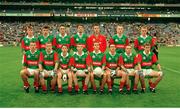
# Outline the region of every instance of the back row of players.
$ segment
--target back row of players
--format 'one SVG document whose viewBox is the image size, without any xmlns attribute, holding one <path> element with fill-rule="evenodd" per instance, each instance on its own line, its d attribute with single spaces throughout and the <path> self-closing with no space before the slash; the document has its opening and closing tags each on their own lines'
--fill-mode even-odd
<svg viewBox="0 0 180 109">
<path fill-rule="evenodd" d="M 127 93 L 130 93 L 129 76 L 135 76 L 134 82 L 133 89 L 132 87 L 134 93 L 138 93 L 138 85 L 139 79 L 141 84 L 141 92 L 145 92 L 146 88 L 144 78 L 146 76 L 157 77 L 154 81 L 149 77 L 149 86 L 151 92 L 155 92 L 155 88 L 156 86 L 162 78 L 163 73 L 162 73 L 160 65 L 157 60 L 156 55 L 152 51 L 156 42 L 155 38 L 147 35 L 148 30 L 146 26 L 141 26 L 141 34 L 134 42 L 134 47 L 136 51 L 137 55 L 132 52 L 132 47 L 129 43 L 128 39 L 123 33 L 123 26 L 119 25 L 116 27 L 117 34 L 110 38 L 109 43 L 109 52 L 104 53 L 107 48 L 107 44 L 106 37 L 100 34 L 100 28 L 98 24 L 94 24 L 92 28 L 94 32 L 89 38 L 84 32 L 84 28 L 83 25 L 77 25 L 77 34 L 71 37 L 66 34 L 66 29 L 64 25 L 59 26 L 59 34 L 55 37 L 49 35 L 49 26 L 44 26 L 42 30 L 42 35 L 37 38 L 33 36 L 33 26 L 27 26 L 27 35 L 22 40 L 21 45 L 24 53 L 23 60 L 23 68 L 20 73 L 21 76 L 24 83 L 24 88 L 26 92 L 29 92 L 30 85 L 28 81 L 28 77 L 34 76 L 34 84 L 35 92 L 39 92 L 39 84 L 40 84 L 44 93 L 48 92 L 47 91 L 47 87 L 45 83 L 45 78 L 51 77 L 51 91 L 55 92 L 56 83 L 58 87 L 58 93 L 62 94 L 63 90 L 62 85 L 62 80 L 66 80 L 66 77 L 68 77 L 68 92 L 71 93 L 73 86 L 77 94 L 79 90 L 78 79 L 76 78 L 80 77 L 84 78 L 83 82 L 83 93 L 88 94 L 88 83 L 91 82 L 92 88 L 94 93 L 98 93 L 94 79 L 96 77 L 101 78 L 100 91 L 101 94 L 104 93 L 104 86 L 107 82 L 109 94 L 113 92 L 112 91 L 113 77 L 121 77 L 119 85 L 119 92 L 124 94 L 123 87 L 126 86 Z M 156 64 L 159 71 L 152 70 L 152 66 Z"/>
</svg>

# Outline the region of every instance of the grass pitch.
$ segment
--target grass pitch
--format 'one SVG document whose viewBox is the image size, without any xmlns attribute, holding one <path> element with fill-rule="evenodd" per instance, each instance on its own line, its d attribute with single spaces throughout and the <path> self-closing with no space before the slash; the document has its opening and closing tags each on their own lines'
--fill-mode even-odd
<svg viewBox="0 0 180 109">
<path fill-rule="evenodd" d="M 160 48 L 159 61 L 163 68 L 163 71 L 165 75 L 163 79 L 157 87 L 156 93 L 151 93 L 147 91 L 148 93 L 135 95 L 136 94 L 126 95 L 122 95 L 118 94 L 117 90 L 118 86 L 115 86 L 113 95 L 106 94 L 102 95 L 97 94 L 95 95 L 92 94 L 86 95 L 81 94 L 77 95 L 70 95 L 66 93 L 60 96 L 56 94 L 49 93 L 45 95 L 41 93 L 35 94 L 32 86 L 29 94 L 25 93 L 23 89 L 23 84 L 20 77 L 19 73 L 22 67 L 21 63 L 22 59 L 21 51 L 19 47 L 1 47 L 0 50 L 0 107 L 180 107 L 180 69 L 179 71 L 180 63 L 180 48 L 175 47 L 171 48 L 163 47 Z M 31 83 L 32 85 L 32 78 Z M 140 84 L 139 87 L 140 89 Z"/>
</svg>

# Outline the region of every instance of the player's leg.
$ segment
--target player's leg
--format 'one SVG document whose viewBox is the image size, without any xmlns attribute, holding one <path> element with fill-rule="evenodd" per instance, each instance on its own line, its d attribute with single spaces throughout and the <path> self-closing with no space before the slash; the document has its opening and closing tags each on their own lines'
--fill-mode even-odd
<svg viewBox="0 0 180 109">
<path fill-rule="evenodd" d="M 68 92 L 71 93 L 72 93 L 72 72 L 68 71 L 70 72 L 67 72 L 68 78 Z"/>
<path fill-rule="evenodd" d="M 57 81 L 58 89 L 58 93 L 60 93 L 60 95 L 63 91 L 62 84 L 62 72 L 58 71 L 57 74 Z"/>
<path fill-rule="evenodd" d="M 94 94 L 98 92 L 97 91 L 96 85 L 94 79 L 94 73 L 92 71 L 90 74 L 90 78 L 91 84 L 93 87 L 93 92 Z"/>
<path fill-rule="evenodd" d="M 134 72 L 134 79 L 135 77 L 134 82 L 133 92 L 136 94 L 138 93 L 138 85 L 139 79 L 139 75 L 136 69 Z"/>
<path fill-rule="evenodd" d="M 29 89 L 30 85 L 28 81 L 28 74 L 26 73 L 28 73 L 27 69 L 24 69 L 20 71 L 20 75 L 24 84 L 24 90 L 28 93 L 29 93 Z"/>
<path fill-rule="evenodd" d="M 145 81 L 145 76 L 147 76 L 147 69 L 142 69 L 142 73 L 139 74 L 139 77 L 141 85 L 141 93 L 145 93 L 146 88 Z"/>
<path fill-rule="evenodd" d="M 36 70 L 32 71 L 32 72 L 34 76 L 34 88 L 36 93 L 40 92 L 39 91 L 39 71 L 37 70 Z"/>
<path fill-rule="evenodd" d="M 51 80 L 51 91 L 53 93 L 55 92 L 56 82 L 57 82 L 57 75 L 55 74 L 51 76 L 52 77 L 52 80 Z M 50 76 L 49 77 L 50 77 Z"/>
<path fill-rule="evenodd" d="M 84 94 L 88 94 L 88 85 L 90 77 L 90 74 L 87 72 L 88 73 L 84 72 L 85 76 L 84 75 L 85 79 L 84 79 L 83 92 Z"/>
<path fill-rule="evenodd" d="M 117 78 L 118 77 L 122 77 L 120 81 L 119 90 L 120 93 L 123 94 L 123 88 L 125 84 L 127 78 L 127 74 L 123 71 L 122 70 L 118 70 L 116 73 Z"/>
<path fill-rule="evenodd" d="M 47 71 L 45 70 L 42 71 L 44 72 L 40 72 L 40 85 L 41 83 L 43 93 L 47 93 L 47 89 L 45 81 L 44 77 L 45 78 L 47 78 L 49 75 Z"/>
<path fill-rule="evenodd" d="M 162 79 L 163 75 L 163 74 L 160 70 L 159 72 L 155 71 L 151 70 L 153 71 L 149 74 L 149 76 L 156 77 L 155 81 L 153 82 L 152 83 L 150 87 L 151 91 L 151 92 L 155 92 L 155 89 L 158 84 Z"/>
<path fill-rule="evenodd" d="M 103 94 L 104 92 L 104 86 L 106 82 L 107 78 L 107 74 L 105 73 L 102 74 L 102 78 L 101 82 L 102 80 L 100 88 L 100 94 Z"/>
<path fill-rule="evenodd" d="M 75 85 L 75 92 L 78 93 L 79 89 L 79 87 L 77 77 L 76 73 L 72 73 L 72 77 Z"/>
<path fill-rule="evenodd" d="M 107 79 L 108 91 L 109 93 L 113 93 L 112 92 L 111 79 L 111 71 L 110 70 L 106 70 L 105 73 L 107 74 L 107 78 L 105 79 Z"/>
</svg>

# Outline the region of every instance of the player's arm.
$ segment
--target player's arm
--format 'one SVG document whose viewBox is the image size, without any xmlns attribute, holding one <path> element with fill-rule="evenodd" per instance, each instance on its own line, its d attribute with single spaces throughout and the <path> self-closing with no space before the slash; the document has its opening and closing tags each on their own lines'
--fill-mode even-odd
<svg viewBox="0 0 180 109">
<path fill-rule="evenodd" d="M 128 38 L 126 36 L 126 42 L 125 46 L 129 45 L 129 43 L 130 43 Z"/>
<path fill-rule="evenodd" d="M 52 47 L 56 52 L 56 45 L 57 45 L 56 41 L 56 37 L 54 37 L 52 41 Z"/>
<path fill-rule="evenodd" d="M 25 44 L 23 39 L 22 38 L 21 45 L 21 46 L 23 54 L 25 54 Z"/>
<path fill-rule="evenodd" d="M 138 45 L 139 47 L 138 39 L 135 39 L 134 42 L 134 48 L 136 52 L 137 54 L 138 52 Z"/>
<path fill-rule="evenodd" d="M 39 65 L 38 63 L 39 69 L 39 71 L 42 72 L 43 70 L 43 66 L 42 66 L 44 58 L 42 51 L 40 54 L 39 61 Z"/>
<path fill-rule="evenodd" d="M 127 69 L 124 67 L 124 63 L 122 55 L 119 57 L 119 64 L 121 68 L 124 72 L 128 73 Z"/>
<path fill-rule="evenodd" d="M 27 67 L 27 57 L 25 53 L 23 56 L 23 69 L 26 69 Z"/>
<path fill-rule="evenodd" d="M 156 65 L 159 71 L 161 71 L 162 70 L 160 65 L 158 61 L 157 62 L 157 58 L 155 54 L 153 54 L 152 61 L 152 63 Z"/>
<path fill-rule="evenodd" d="M 104 35 L 103 37 L 103 41 L 101 42 L 102 44 L 102 52 L 104 53 L 106 51 L 107 45 L 106 37 Z"/>
<path fill-rule="evenodd" d="M 114 41 L 112 37 L 109 39 L 109 45 L 112 44 L 114 44 Z"/>
</svg>

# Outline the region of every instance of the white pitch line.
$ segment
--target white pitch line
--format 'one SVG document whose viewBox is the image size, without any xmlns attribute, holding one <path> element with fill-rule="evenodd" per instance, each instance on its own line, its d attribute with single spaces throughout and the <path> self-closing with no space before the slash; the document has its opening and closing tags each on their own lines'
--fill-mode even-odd
<svg viewBox="0 0 180 109">
<path fill-rule="evenodd" d="M 166 67 L 163 66 L 162 68 L 176 73 L 180 74 L 180 71 L 179 71 Z"/>
</svg>

